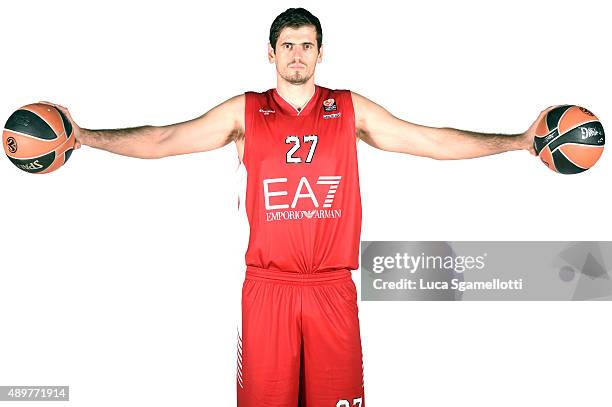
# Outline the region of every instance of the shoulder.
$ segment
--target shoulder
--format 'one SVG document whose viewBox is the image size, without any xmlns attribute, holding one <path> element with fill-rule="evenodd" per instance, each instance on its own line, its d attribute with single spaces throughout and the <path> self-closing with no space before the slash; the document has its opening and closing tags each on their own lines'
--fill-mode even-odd
<svg viewBox="0 0 612 407">
<path fill-rule="evenodd" d="M 269 90 L 259 92 L 257 91 L 246 91 L 242 96 L 246 99 L 252 100 L 253 99 L 263 99 L 267 98 L 271 95 L 274 90 L 274 88 L 267 89 Z"/>
<path fill-rule="evenodd" d="M 351 98 L 355 107 L 356 108 L 360 107 L 361 108 L 365 108 L 373 105 L 374 103 L 369 99 L 356 92 L 352 91 L 349 91 L 351 96 Z"/>
<path fill-rule="evenodd" d="M 225 123 L 232 122 L 234 129 L 242 129 L 244 126 L 244 116 L 246 100 L 245 94 L 239 94 L 228 99 L 213 108 L 209 113 L 214 112 L 215 119 Z"/>
<path fill-rule="evenodd" d="M 245 93 L 234 96 L 230 98 L 223 102 L 220 106 L 222 106 L 226 109 L 231 111 L 235 111 L 237 112 L 241 110 L 243 111 L 244 109 L 246 98 L 246 91 Z"/>
<path fill-rule="evenodd" d="M 239 120 L 240 116 L 244 114 L 245 102 L 245 94 L 239 94 L 228 99 L 220 103 L 214 107 L 208 112 L 203 116 L 213 116 L 218 119 L 219 118 L 228 119 Z"/>
<path fill-rule="evenodd" d="M 350 97 L 351 91 L 347 89 L 336 89 L 328 88 L 323 86 L 317 85 L 320 89 L 321 91 L 320 96 L 324 98 L 335 97 L 346 96 Z"/>
<path fill-rule="evenodd" d="M 350 91 L 352 101 L 355 114 L 355 121 L 358 128 L 363 126 L 366 118 L 378 108 L 381 107 L 366 97 L 354 91 Z"/>
<path fill-rule="evenodd" d="M 359 114 L 362 119 L 368 116 L 376 116 L 388 113 L 385 108 L 370 99 L 355 92 L 351 92 L 351 96 L 355 110 L 357 116 Z"/>
<path fill-rule="evenodd" d="M 246 105 L 253 100 L 259 100 L 268 98 L 271 93 L 274 89 L 270 89 L 262 92 L 250 91 L 246 91 L 243 93 L 230 98 L 225 101 L 220 105 L 232 110 L 239 110 L 243 113 Z"/>
</svg>

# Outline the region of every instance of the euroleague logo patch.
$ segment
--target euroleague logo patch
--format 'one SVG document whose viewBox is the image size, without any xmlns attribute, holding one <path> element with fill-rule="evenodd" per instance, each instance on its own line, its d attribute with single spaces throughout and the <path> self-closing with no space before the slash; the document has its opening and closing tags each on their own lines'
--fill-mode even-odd
<svg viewBox="0 0 612 407">
<path fill-rule="evenodd" d="M 335 99 L 331 98 L 330 98 L 323 101 L 323 108 L 325 112 L 337 111 L 337 107 Z"/>
<path fill-rule="evenodd" d="M 17 150 L 17 144 L 16 140 L 12 137 L 8 137 L 6 140 L 7 147 L 10 153 L 15 153 Z"/>
</svg>

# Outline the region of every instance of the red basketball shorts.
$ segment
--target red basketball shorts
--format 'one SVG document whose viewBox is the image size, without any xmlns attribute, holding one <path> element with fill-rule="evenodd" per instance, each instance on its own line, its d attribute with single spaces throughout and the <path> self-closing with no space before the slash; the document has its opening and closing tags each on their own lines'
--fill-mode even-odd
<svg viewBox="0 0 612 407">
<path fill-rule="evenodd" d="M 242 335 L 238 334 L 237 407 L 364 407 L 363 366 L 359 327 L 356 289 L 348 270 L 307 274 L 298 274 L 274 271 L 248 266 L 242 289 Z"/>
</svg>

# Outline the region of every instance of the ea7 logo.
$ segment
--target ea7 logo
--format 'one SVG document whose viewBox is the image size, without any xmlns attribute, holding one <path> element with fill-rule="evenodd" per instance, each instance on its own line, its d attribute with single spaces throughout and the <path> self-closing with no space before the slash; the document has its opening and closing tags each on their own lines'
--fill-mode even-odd
<svg viewBox="0 0 612 407">
<path fill-rule="evenodd" d="M 271 204 L 271 197 L 277 201 L 281 199 L 275 197 L 288 196 L 288 191 L 284 189 L 271 191 L 272 184 L 282 184 L 287 183 L 288 178 L 282 178 L 264 179 L 263 182 L 265 205 L 265 210 L 274 210 L 291 208 L 294 209 L 300 199 L 310 199 L 315 209 L 320 207 L 319 202 L 307 178 L 301 177 L 296 188 L 290 205 L 287 203 L 281 203 Z M 336 192 L 341 180 L 341 176 L 319 176 L 316 182 L 317 185 L 329 185 L 329 187 L 323 203 L 323 208 L 331 208 Z"/>
</svg>

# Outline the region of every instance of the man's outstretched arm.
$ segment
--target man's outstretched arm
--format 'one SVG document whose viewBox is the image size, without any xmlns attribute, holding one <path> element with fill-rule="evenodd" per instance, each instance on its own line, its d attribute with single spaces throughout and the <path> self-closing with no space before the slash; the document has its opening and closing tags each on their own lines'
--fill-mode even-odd
<svg viewBox="0 0 612 407">
<path fill-rule="evenodd" d="M 140 158 L 160 158 L 174 155 L 208 151 L 222 147 L 239 137 L 243 131 L 244 101 L 244 95 L 239 95 L 225 101 L 207 112 L 201 116 L 191 120 L 166 126 L 143 126 L 123 129 L 101 130 L 90 130 L 79 127 L 72 118 L 67 108 L 59 105 L 55 105 L 64 112 L 72 123 L 77 144 L 76 149 L 81 144 L 118 154 Z"/>
<path fill-rule="evenodd" d="M 508 151 L 525 149 L 534 154 L 533 143 L 536 125 L 546 111 L 542 112 L 538 118 L 528 130 L 523 133 L 506 135 L 480 133 L 449 128 L 435 128 L 415 124 L 399 119 L 377 104 L 353 91 L 352 98 L 355 111 L 357 136 L 362 140 L 374 147 L 387 151 L 404 153 L 442 160 L 471 158 L 495 154 Z"/>
</svg>

